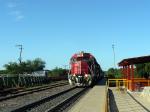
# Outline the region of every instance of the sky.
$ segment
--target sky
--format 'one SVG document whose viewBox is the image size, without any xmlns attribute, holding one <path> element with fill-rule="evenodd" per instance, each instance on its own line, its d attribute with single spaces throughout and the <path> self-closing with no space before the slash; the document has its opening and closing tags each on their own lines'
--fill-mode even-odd
<svg viewBox="0 0 150 112">
<path fill-rule="evenodd" d="M 82 51 L 89 52 L 93 54 L 104 71 L 111 67 L 114 67 L 114 61 L 112 45 L 113 43 L 115 46 L 116 61 L 116 66 L 122 59 L 141 56 L 150 55 L 150 0 L 0 0 L 0 64 L 0 69 L 4 69 L 3 65 L 10 62 L 18 61 L 19 53 L 19 49 L 14 45 L 22 44 L 24 49 L 22 54 L 23 60 L 39 58 L 43 59 L 46 63 L 46 69 L 52 69 L 56 67 L 64 67 L 65 65 L 69 65 L 69 60 L 73 54 Z"/>
</svg>

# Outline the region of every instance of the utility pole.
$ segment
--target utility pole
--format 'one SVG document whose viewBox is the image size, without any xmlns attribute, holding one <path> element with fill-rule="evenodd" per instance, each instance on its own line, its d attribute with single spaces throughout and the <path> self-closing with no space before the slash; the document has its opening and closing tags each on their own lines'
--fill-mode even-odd
<svg viewBox="0 0 150 112">
<path fill-rule="evenodd" d="M 112 44 L 113 53 L 114 57 L 114 70 L 116 68 L 115 59 L 115 46 L 116 45 Z"/>
<path fill-rule="evenodd" d="M 16 48 L 17 46 L 20 50 L 19 57 L 18 59 L 21 65 L 22 61 L 22 55 L 23 45 L 19 44 L 21 45 L 16 45 Z"/>
</svg>

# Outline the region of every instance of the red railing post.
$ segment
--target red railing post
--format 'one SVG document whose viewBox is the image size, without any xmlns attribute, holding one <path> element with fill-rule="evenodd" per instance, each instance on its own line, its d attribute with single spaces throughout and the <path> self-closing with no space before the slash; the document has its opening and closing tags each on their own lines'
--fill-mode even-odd
<svg viewBox="0 0 150 112">
<path fill-rule="evenodd" d="M 131 88 L 133 92 L 134 90 L 134 67 L 135 66 L 131 65 L 132 77 L 132 85 Z"/>
</svg>

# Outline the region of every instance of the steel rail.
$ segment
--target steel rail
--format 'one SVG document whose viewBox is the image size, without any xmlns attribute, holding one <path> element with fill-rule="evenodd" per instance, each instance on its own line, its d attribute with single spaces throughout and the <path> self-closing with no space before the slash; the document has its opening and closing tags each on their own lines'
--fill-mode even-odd
<svg viewBox="0 0 150 112">
<path fill-rule="evenodd" d="M 71 101 L 75 101 L 76 100 L 81 96 L 84 94 L 82 93 L 86 93 L 84 92 L 88 89 L 86 88 L 83 89 L 79 92 L 73 95 L 74 96 L 67 97 L 69 98 L 62 100 L 64 101 L 59 102 L 58 104 L 46 110 L 45 112 L 55 112 L 59 111 L 59 109 L 64 107 L 64 105 L 70 104 Z"/>
<path fill-rule="evenodd" d="M 0 96 L 0 101 L 2 101 L 14 98 L 21 96 L 22 96 L 34 93 L 34 92 L 38 92 L 53 88 L 62 86 L 67 85 L 68 85 L 68 82 L 60 82 L 62 83 L 51 84 L 53 85 L 48 85 L 37 88 L 33 88 L 26 90 L 20 91 L 20 92 L 16 94 L 12 94 L 11 96 L 1 97 Z"/>
<path fill-rule="evenodd" d="M 73 90 L 77 88 L 78 87 L 73 87 L 71 88 L 66 90 L 53 95 L 47 97 L 42 99 L 29 104 L 23 106 L 19 108 L 13 110 L 10 112 L 27 112 L 27 111 L 32 109 L 33 108 L 38 106 L 44 103 L 49 101 L 62 95 Z"/>
</svg>

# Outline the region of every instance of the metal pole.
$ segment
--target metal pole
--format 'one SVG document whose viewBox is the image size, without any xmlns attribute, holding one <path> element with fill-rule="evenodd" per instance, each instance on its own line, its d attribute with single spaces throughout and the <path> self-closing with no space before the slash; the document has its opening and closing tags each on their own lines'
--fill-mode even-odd
<svg viewBox="0 0 150 112">
<path fill-rule="evenodd" d="M 22 62 L 22 55 L 23 45 L 16 45 L 17 48 L 18 46 L 20 50 L 19 59 L 18 59 L 21 65 Z"/>
<path fill-rule="evenodd" d="M 115 46 L 116 45 L 112 44 L 113 53 L 114 57 L 114 70 L 116 68 L 115 59 Z"/>
</svg>

